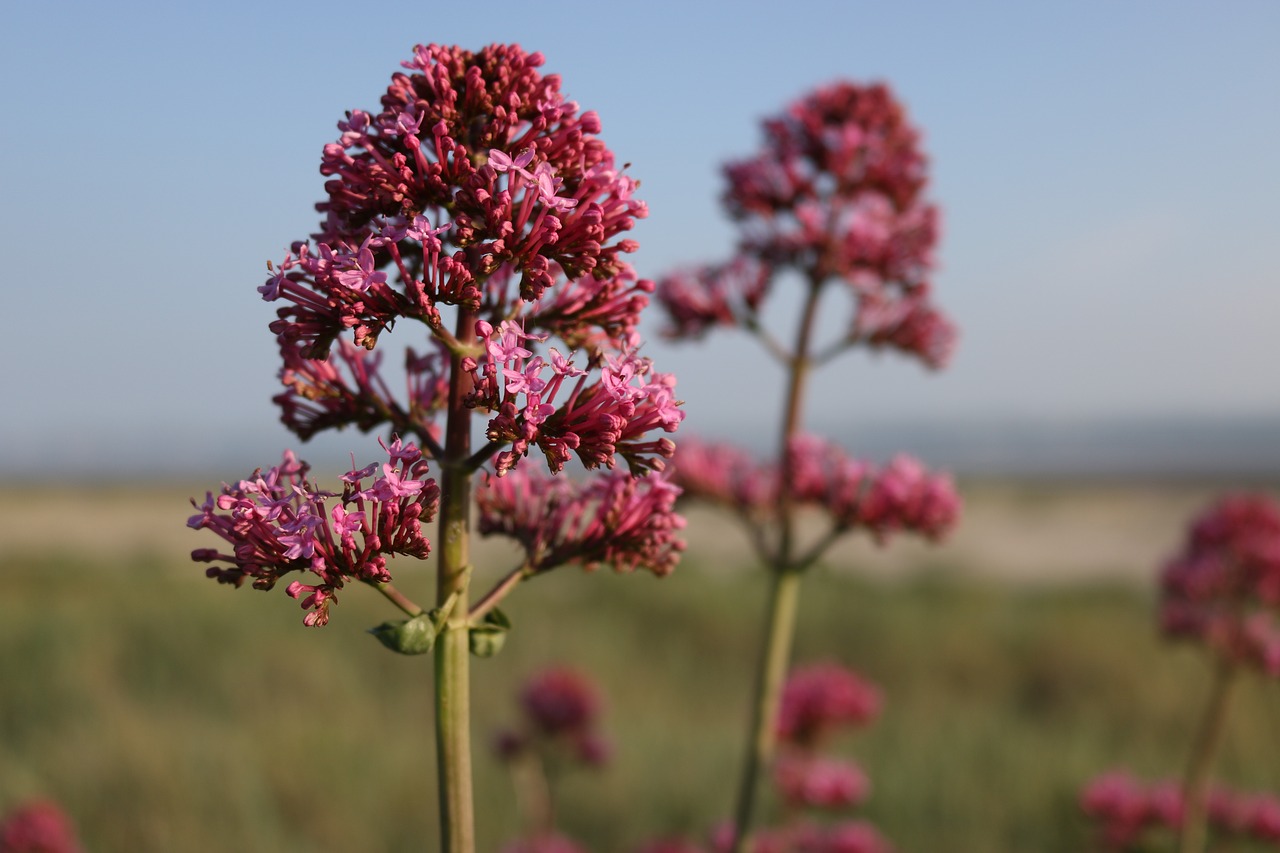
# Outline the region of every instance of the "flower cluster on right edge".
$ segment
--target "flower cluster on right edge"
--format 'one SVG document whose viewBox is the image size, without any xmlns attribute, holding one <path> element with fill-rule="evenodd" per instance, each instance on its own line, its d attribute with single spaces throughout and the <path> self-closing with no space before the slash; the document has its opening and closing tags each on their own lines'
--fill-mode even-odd
<svg viewBox="0 0 1280 853">
<path fill-rule="evenodd" d="M 1243 675 L 1252 672 L 1271 678 L 1280 677 L 1280 503 L 1266 494 L 1235 493 L 1221 498 L 1190 521 L 1182 549 L 1164 564 L 1160 577 L 1159 625 L 1166 639 L 1197 642 L 1209 652 L 1214 673 L 1199 725 L 1191 741 L 1190 756 L 1183 779 L 1145 783 L 1124 769 L 1114 769 L 1090 781 L 1080 793 L 1081 810 L 1094 823 L 1099 846 L 1110 851 L 1144 851 L 1155 839 L 1178 837 L 1180 851 L 1204 850 L 1208 842 L 1227 844 L 1245 841 L 1280 848 L 1280 797 L 1270 792 L 1239 792 L 1213 780 L 1213 764 L 1228 722 L 1232 696 Z"/>
<path fill-rule="evenodd" d="M 1160 624 L 1167 637 L 1197 641 L 1225 660 L 1280 678 L 1280 506 L 1268 496 L 1253 494 L 1234 494 L 1223 498 L 1195 519 L 1189 529 L 1183 551 L 1166 563 L 1161 576 Z"/>
</svg>

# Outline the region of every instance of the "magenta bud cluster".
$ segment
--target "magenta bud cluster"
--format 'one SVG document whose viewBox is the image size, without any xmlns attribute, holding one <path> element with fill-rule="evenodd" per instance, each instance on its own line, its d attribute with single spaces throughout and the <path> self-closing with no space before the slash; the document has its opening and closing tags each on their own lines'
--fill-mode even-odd
<svg viewBox="0 0 1280 853">
<path fill-rule="evenodd" d="M 811 756 L 788 752 L 780 756 L 774 768 L 773 780 L 776 791 L 783 802 L 793 809 L 841 810 L 856 806 L 863 802 L 870 790 L 870 782 L 865 773 L 852 762 L 820 756 Z"/>
<path fill-rule="evenodd" d="M 1267 495 L 1242 493 L 1225 496 L 1191 521 L 1182 550 L 1165 564 L 1160 579 L 1160 624 L 1166 636 L 1198 640 L 1223 658 L 1280 677 L 1280 502 Z"/>
<path fill-rule="evenodd" d="M 613 466 L 620 455 L 636 474 L 660 467 L 675 445 L 667 438 L 648 438 L 649 431 L 673 432 L 684 415 L 673 396 L 674 380 L 637 355 L 639 317 L 655 287 L 622 259 L 638 245 L 624 235 L 648 210 L 633 194 L 638 183 L 615 166 L 613 154 L 599 138 L 600 118 L 562 95 L 558 76 L 540 74 L 543 57 L 512 45 L 492 45 L 478 52 L 423 45 L 392 79 L 377 112 L 351 111 L 338 124 L 339 138 L 323 150 L 326 197 L 317 207 L 325 218 L 313 242 L 298 241 L 259 291 L 266 300 L 284 303 L 271 326 L 281 351 L 283 392 L 277 398 L 285 425 L 305 439 L 324 429 L 354 425 L 365 431 L 385 424 L 400 435 L 415 435 L 428 450 L 439 434 L 435 421 L 446 407 L 450 374 L 469 373 L 474 385 L 458 403 L 488 416 L 488 438 L 503 448 L 495 466 L 502 475 L 535 448 L 556 472 L 574 455 L 588 468 Z M 385 334 L 410 320 L 425 324 L 431 341 L 423 355 L 409 349 L 404 361 L 409 386 L 397 394 L 379 374 L 381 359 L 361 356 L 357 349 L 373 350 Z M 474 316 L 463 328 L 452 328 L 449 319 Z M 553 336 L 563 347 L 542 346 Z"/>
<path fill-rule="evenodd" d="M 937 208 L 924 199 L 927 160 L 920 149 L 919 135 L 887 86 L 840 82 L 819 89 L 794 102 L 784 114 L 764 121 L 765 145 L 756 156 L 726 165 L 725 208 L 740 227 L 739 256 L 728 263 L 698 267 L 673 274 L 658 282 L 658 297 L 671 319 L 667 332 L 671 337 L 696 338 L 715 326 L 759 326 L 762 306 L 775 280 L 786 271 L 798 272 L 813 288 L 838 280 L 849 290 L 857 310 L 847 324 L 844 344 L 893 349 L 914 356 L 935 369 L 947 364 L 958 336 L 954 325 L 933 304 L 930 280 L 939 228 Z"/>
<path fill-rule="evenodd" d="M 608 742 L 600 730 L 600 717 L 603 704 L 598 690 L 590 679 L 576 669 L 560 666 L 550 668 L 534 675 L 526 681 L 519 693 L 521 721 L 516 728 L 500 732 L 495 741 L 495 749 L 504 760 L 513 760 L 529 750 L 556 750 L 580 764 L 591 766 L 603 765 L 607 760 L 611 750 Z"/>
<path fill-rule="evenodd" d="M 1163 830 L 1178 831 L 1182 826 L 1185 810 L 1183 795 L 1179 783 L 1169 780 L 1146 783 L 1124 770 L 1112 770 L 1090 781 L 1082 790 L 1080 796 L 1080 808 L 1095 824 L 1100 842 L 1106 850 L 1126 851 L 1143 849 L 1151 834 Z M 1241 793 L 1217 785 L 1209 790 L 1206 806 L 1208 824 L 1212 833 L 1219 838 L 1233 837 L 1273 845 L 1280 844 L 1280 798 L 1268 793 Z"/>
<path fill-rule="evenodd" d="M 429 546 L 418 525 L 432 518 L 441 497 L 434 481 L 421 477 L 431 459 L 464 491 L 478 472 L 505 477 L 530 455 L 557 474 L 572 462 L 588 469 L 625 467 L 635 477 L 661 471 L 676 447 L 671 439 L 684 417 L 673 379 L 640 355 L 639 319 L 655 287 L 624 260 L 639 247 L 627 234 L 648 209 L 634 194 L 638 185 L 600 138 L 600 117 L 563 96 L 558 75 L 541 73 L 544 57 L 509 44 L 475 50 L 421 44 L 393 76 L 376 109 L 347 111 L 320 159 L 326 194 L 316 207 L 323 219 L 311 239 L 296 242 L 258 290 L 264 300 L 280 305 L 270 326 L 280 351 L 282 391 L 275 397 L 284 424 L 304 441 L 326 431 L 348 427 L 411 441 L 422 462 L 398 460 L 375 482 L 419 483 L 420 492 L 385 494 L 348 482 L 337 507 L 323 504 L 337 495 L 314 490 L 291 455 L 281 465 L 210 497 L 192 526 L 211 528 L 232 545 L 228 553 L 202 548 L 194 554 L 220 582 L 268 588 L 294 568 L 316 575 L 287 589 L 308 610 L 307 625 L 322 625 L 344 581 L 387 582 L 386 555 L 428 556 Z M 563 561 L 670 572 L 681 548 L 673 533 L 683 522 L 671 512 L 675 491 L 665 480 L 639 486 L 619 474 L 596 486 L 553 487 L 528 481 L 487 490 L 489 507 L 538 492 L 548 519 L 535 518 L 528 507 L 489 529 L 532 542 L 537 527 L 550 527 L 536 543 L 536 572 Z M 389 356 L 388 337 L 407 331 L 418 336 Z"/>
<path fill-rule="evenodd" d="M 82 853 L 83 849 L 70 819 L 59 805 L 49 800 L 35 800 L 18 805 L 0 821 L 0 853 Z"/>
<path fill-rule="evenodd" d="M 566 563 L 579 563 L 589 570 L 605 564 L 623 573 L 642 567 L 662 577 L 673 570 L 685 546 L 679 535 L 686 522 L 674 509 L 681 490 L 660 473 L 638 478 L 622 472 L 609 472 L 581 481 L 530 472 L 522 467 L 504 477 L 491 477 L 477 488 L 478 530 L 484 535 L 501 535 L 516 540 L 524 549 L 526 573 L 536 574 Z"/>
<path fill-rule="evenodd" d="M 841 448 L 809 434 L 798 436 L 789 442 L 787 468 L 791 473 L 789 497 L 798 504 L 812 507 L 827 514 L 836 531 L 867 530 L 881 543 L 895 532 L 914 532 L 933 540 L 942 537 L 958 522 L 961 502 L 950 475 L 929 472 L 916 458 L 900 454 L 881 467 L 848 456 Z M 684 440 L 673 464 L 673 479 L 689 496 L 725 505 L 752 521 L 767 521 L 776 515 L 781 495 L 782 467 L 776 464 L 760 464 L 742 450 L 726 445 Z"/>
<path fill-rule="evenodd" d="M 616 454 L 627 460 L 632 471 L 660 470 L 675 448 L 670 438 L 647 439 L 651 431 L 675 432 L 684 416 L 674 395 L 674 376 L 653 372 L 651 362 L 631 352 L 603 356 L 596 381 L 589 383 L 587 371 L 552 346 L 544 359 L 525 346 L 547 338 L 526 333 L 512 321 L 505 321 L 495 328 L 483 320 L 477 324 L 477 336 L 484 344 L 484 357 L 463 362 L 473 371 L 474 388 L 467 405 L 498 413 L 490 420 L 486 437 L 511 447 L 498 454 L 494 468 L 502 476 L 533 448 L 540 450 L 552 472 L 558 472 L 575 456 L 586 468 L 612 467 Z"/>
<path fill-rule="evenodd" d="M 338 591 L 350 580 L 379 583 L 391 581 L 386 557 L 397 554 L 426 559 L 431 547 L 420 525 L 433 519 L 439 503 L 439 487 L 427 475 L 427 464 L 417 446 L 396 441 L 385 447 L 390 461 L 343 474 L 341 494 L 318 489 L 306 479 L 310 467 L 288 451 L 280 464 L 231 485 L 224 484 L 219 495 L 208 494 L 188 523 L 191 528 L 212 530 L 227 543 L 228 550 L 198 549 L 192 552 L 193 561 L 211 563 L 205 574 L 221 583 L 242 586 L 247 578 L 255 589 L 270 590 L 282 576 L 294 571 L 313 574 L 315 583 L 292 582 L 286 594 L 302 602 L 306 626 L 326 625 Z"/>
<path fill-rule="evenodd" d="M 882 696 L 879 689 L 852 670 L 831 661 L 798 668 L 788 679 L 784 687 L 777 724 L 780 742 L 808 749 L 816 747 L 831 734 L 844 729 L 859 728 L 868 724 L 879 715 L 882 705 Z"/>
</svg>

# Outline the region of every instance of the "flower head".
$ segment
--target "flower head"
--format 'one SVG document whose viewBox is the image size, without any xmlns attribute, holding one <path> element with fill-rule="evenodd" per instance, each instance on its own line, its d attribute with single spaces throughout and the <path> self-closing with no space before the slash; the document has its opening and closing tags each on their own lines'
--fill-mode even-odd
<svg viewBox="0 0 1280 853">
<path fill-rule="evenodd" d="M 351 580 L 379 583 L 390 580 L 386 557 L 397 554 L 426 559 L 431 547 L 420 526 L 434 518 L 440 492 L 434 480 L 425 477 L 427 467 L 416 448 L 395 442 L 387 451 L 393 462 L 381 466 L 382 473 L 366 488 L 362 482 L 373 475 L 373 467 L 352 472 L 343 478 L 345 486 L 341 495 L 320 490 L 307 480 L 308 466 L 288 451 L 279 465 L 232 485 L 223 484 L 220 495 L 208 494 L 187 523 L 191 528 L 212 530 L 228 544 L 225 552 L 205 547 L 191 552 L 194 561 L 212 564 L 205 574 L 221 583 L 241 586 L 248 578 L 255 589 L 270 590 L 281 577 L 293 571 L 310 572 L 318 582 L 311 584 L 295 581 L 286 590 L 309 611 L 303 622 L 310 627 L 326 624 L 338 590 Z"/>
<path fill-rule="evenodd" d="M 882 702 L 880 691 L 856 673 L 838 664 L 829 662 L 806 666 L 794 672 L 784 686 L 777 727 L 780 740 L 807 748 L 817 743 L 831 732 L 844 727 L 861 727 L 878 715 Z"/>
<path fill-rule="evenodd" d="M 818 89 L 794 102 L 783 114 L 764 121 L 765 143 L 758 155 L 726 165 L 725 207 L 741 229 L 738 254 L 731 262 L 670 274 L 659 281 L 657 295 L 672 321 L 666 334 L 680 338 L 701 338 L 710 327 L 739 325 L 755 331 L 762 323 L 761 308 L 776 280 L 788 270 L 816 289 L 838 281 L 849 290 L 856 308 L 842 345 L 893 349 L 920 359 L 927 367 L 940 368 L 950 359 L 957 335 L 955 327 L 932 303 L 930 280 L 939 228 L 937 208 L 925 199 L 926 160 L 919 147 L 919 136 L 888 87 L 840 82 Z"/>
<path fill-rule="evenodd" d="M 488 417 L 488 437 L 505 448 L 496 469 L 502 475 L 537 447 L 555 472 L 574 454 L 589 467 L 613 467 L 619 455 L 636 471 L 660 468 L 672 445 L 645 433 L 675 430 L 682 414 L 668 398 L 672 380 L 635 355 L 638 320 L 653 288 L 622 259 L 638 245 L 624 235 L 648 209 L 632 195 L 637 183 L 615 166 L 613 153 L 599 140 L 600 118 L 563 97 L 558 76 L 541 74 L 542 55 L 495 44 L 478 52 L 433 45 L 419 47 L 382 96 L 380 112 L 351 111 L 338 125 L 339 137 L 324 149 L 321 170 L 328 178 L 321 230 L 293 247 L 260 290 L 265 299 L 282 303 L 271 326 L 285 362 L 280 377 L 287 390 L 277 397 L 285 424 L 303 438 L 352 423 L 365 431 L 384 424 L 429 446 L 438 436 L 436 421 L 454 370 L 470 374 L 474 386 L 461 403 Z M 407 354 L 408 389 L 397 396 L 379 375 L 380 359 L 359 353 L 383 348 L 389 331 L 420 322 L 431 340 L 426 355 Z M 620 361 L 644 365 L 625 377 L 635 393 L 597 400 L 599 387 L 614 381 L 605 365 Z M 553 359 L 544 346 L 553 335 L 563 343 Z"/>
<path fill-rule="evenodd" d="M 826 512 L 835 531 L 868 530 L 880 543 L 896 532 L 913 532 L 932 540 L 940 539 L 956 524 L 961 502 L 949 475 L 928 472 L 918 460 L 902 454 L 881 468 L 847 455 L 841 448 L 812 435 L 800 434 L 789 443 L 787 461 L 791 501 Z M 729 506 L 755 524 L 775 518 L 780 500 L 782 475 L 780 466 L 756 463 L 748 454 L 729 446 L 702 443 L 694 439 L 682 440 L 673 464 L 672 479 L 690 497 Z"/>
<path fill-rule="evenodd" d="M 1167 635 L 1200 640 L 1222 656 L 1280 677 L 1280 502 L 1262 494 L 1235 494 L 1224 497 L 1192 521 L 1182 551 L 1166 563 L 1161 576 L 1161 626 Z"/>
<path fill-rule="evenodd" d="M 500 732 L 494 744 L 498 753 L 504 760 L 512 760 L 528 750 L 552 750 L 578 764 L 593 767 L 605 764 L 610 754 L 610 745 L 600 731 L 599 719 L 603 702 L 595 686 L 584 674 L 567 667 L 553 667 L 537 674 L 526 681 L 518 695 L 523 718 L 518 728 Z"/>
<path fill-rule="evenodd" d="M 0 821 L 0 853 L 79 853 L 82 849 L 70 820 L 59 806 L 49 801 L 37 800 L 18 806 Z"/>
<path fill-rule="evenodd" d="M 865 799 L 870 786 L 866 775 L 854 764 L 834 759 L 796 754 L 781 755 L 774 768 L 774 784 L 783 800 L 791 807 L 838 810 L 855 806 Z"/>
<path fill-rule="evenodd" d="M 478 528 L 483 535 L 506 535 L 523 545 L 529 573 L 538 573 L 572 561 L 590 569 L 605 563 L 619 572 L 645 568 L 660 576 L 670 573 L 676 564 L 685 545 L 678 537 L 685 520 L 673 510 L 680 490 L 659 473 L 639 478 L 624 472 L 610 472 L 580 483 L 517 470 L 502 478 L 492 477 L 477 490 L 476 499 L 480 514 Z"/>
</svg>

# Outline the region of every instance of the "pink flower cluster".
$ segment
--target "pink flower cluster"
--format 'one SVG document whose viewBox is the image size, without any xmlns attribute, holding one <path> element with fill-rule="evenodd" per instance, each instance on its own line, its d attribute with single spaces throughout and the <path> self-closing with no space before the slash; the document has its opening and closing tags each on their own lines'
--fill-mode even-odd
<svg viewBox="0 0 1280 853">
<path fill-rule="evenodd" d="M 789 446 L 790 493 L 793 501 L 820 509 L 829 515 L 835 530 L 866 529 L 881 543 L 893 532 L 911 531 L 936 540 L 949 531 L 959 518 L 960 502 L 951 478 L 944 474 L 930 474 L 915 458 L 900 454 L 880 469 L 846 455 L 839 447 L 807 434 L 795 438 Z M 685 439 L 681 445 L 673 466 L 673 479 L 687 495 L 731 507 L 752 522 L 766 521 L 775 515 L 779 504 L 781 468 L 773 464 L 757 464 L 746 453 L 730 446 L 707 444 Z"/>
<path fill-rule="evenodd" d="M 792 104 L 785 114 L 764 122 L 765 147 L 757 156 L 725 166 L 728 188 L 723 198 L 730 215 L 741 224 L 740 258 L 733 263 L 677 273 L 659 283 L 658 296 L 672 320 L 668 333 L 677 337 L 698 337 L 714 325 L 756 325 L 760 308 L 775 276 L 784 269 L 797 270 L 814 288 L 835 279 L 849 286 L 858 307 L 844 343 L 891 348 L 916 356 L 935 369 L 947 363 L 957 338 L 954 326 L 931 302 L 930 274 L 938 231 L 938 209 L 923 199 L 927 168 L 916 131 L 886 86 L 841 82 L 819 89 Z"/>
<path fill-rule="evenodd" d="M 775 787 L 783 802 L 793 809 L 803 808 L 837 810 L 853 807 L 864 801 L 870 790 L 869 780 L 858 766 L 850 762 L 818 756 L 803 755 L 789 750 L 779 757 L 774 769 L 773 779 Z"/>
<path fill-rule="evenodd" d="M 490 415 L 490 441 L 513 446 L 498 461 L 499 474 L 508 471 L 532 446 L 541 449 L 555 471 L 574 453 L 589 467 L 612 466 L 619 453 L 636 472 L 659 467 L 674 445 L 642 437 L 650 430 L 674 431 L 683 416 L 672 396 L 673 380 L 636 355 L 638 317 L 654 287 L 621 259 L 638 245 L 622 237 L 648 209 L 632 196 L 636 182 L 615 168 L 613 155 L 598 137 L 599 117 L 561 95 L 559 77 L 537 72 L 544 58 L 512 46 L 493 45 L 479 52 L 423 45 L 392 81 L 376 114 L 353 110 L 339 124 L 340 138 L 324 149 L 321 171 L 330 177 L 319 209 L 326 217 L 314 244 L 298 242 L 260 290 L 264 300 L 284 302 L 273 325 L 284 363 L 280 378 L 288 390 L 277 397 L 285 424 L 305 439 L 323 429 L 353 424 L 367 430 L 385 422 L 402 435 L 415 435 L 429 451 L 436 435 L 433 420 L 444 405 L 450 369 L 472 373 L 477 386 L 463 404 Z M 379 360 L 359 357 L 355 346 L 373 350 L 384 333 L 407 319 L 422 321 L 435 339 L 427 355 L 407 355 L 409 386 L 405 401 L 398 404 L 378 375 Z M 325 362 L 336 340 L 349 330 L 352 342 L 338 350 L 344 370 Z M 562 340 L 569 354 L 532 352 L 552 335 Z M 451 331 L 442 310 L 476 318 Z M 586 353 L 584 363 L 571 365 L 574 351 Z"/>
<path fill-rule="evenodd" d="M 1124 771 L 1117 770 L 1106 773 L 1089 782 L 1080 793 L 1080 804 L 1083 812 L 1096 823 L 1100 839 L 1105 849 L 1119 851 L 1146 849 L 1141 847 L 1151 833 L 1161 830 L 1178 830 L 1182 824 L 1184 812 L 1183 796 L 1178 783 L 1169 780 L 1146 784 Z M 1271 794 L 1245 794 L 1217 787 L 1210 789 L 1207 805 L 1207 817 L 1211 832 L 1221 836 L 1245 837 L 1261 843 L 1280 846 L 1280 799 Z"/>
<path fill-rule="evenodd" d="M 522 467 L 502 478 L 490 477 L 475 492 L 479 512 L 478 529 L 482 535 L 503 535 L 520 542 L 526 554 L 526 572 L 533 575 L 566 563 L 580 563 L 590 570 L 604 563 L 623 573 L 644 567 L 660 577 L 669 573 L 677 563 L 685 544 L 677 537 L 685 522 L 673 509 L 680 490 L 659 473 L 636 479 L 623 472 L 609 472 L 580 483 L 564 478 L 531 473 Z"/>
<path fill-rule="evenodd" d="M 879 690 L 854 672 L 835 663 L 822 663 L 798 669 L 788 680 L 784 688 L 778 728 L 782 750 L 773 767 L 773 782 L 786 811 L 783 823 L 753 832 L 745 845 L 748 853 L 889 853 L 893 848 L 872 825 L 862 820 L 816 821 L 804 816 L 805 811 L 841 812 L 863 803 L 871 787 L 865 774 L 853 763 L 822 755 L 818 749 L 837 730 L 865 726 L 878 715 L 882 702 Z M 638 848 L 637 853 L 700 853 L 708 848 L 686 838 L 675 837 L 656 840 Z M 712 831 L 709 848 L 712 853 L 726 853 L 733 848 L 733 825 L 726 822 Z"/>
<path fill-rule="evenodd" d="M 784 688 L 777 725 L 779 738 L 784 743 L 808 749 L 818 746 L 829 734 L 842 729 L 863 727 L 877 717 L 882 707 L 882 696 L 878 689 L 853 671 L 833 662 L 825 662 L 798 669 L 789 678 Z"/>
<path fill-rule="evenodd" d="M 629 352 L 603 357 L 598 380 L 588 385 L 586 371 L 552 347 L 546 360 L 524 346 L 547 337 L 527 334 L 512 321 L 504 321 L 496 328 L 481 320 L 476 331 L 486 350 L 482 360 L 467 359 L 463 365 L 473 371 L 474 389 L 466 403 L 498 414 L 489 422 L 488 439 L 511 446 L 496 457 L 496 471 L 502 476 L 534 446 L 543 452 L 551 471 L 558 472 L 575 455 L 587 468 L 612 467 L 615 455 L 621 454 L 635 473 L 661 469 L 675 447 L 669 439 L 644 440 L 644 435 L 653 430 L 675 432 L 684 416 L 674 396 L 674 376 L 652 372 L 652 363 Z"/>
<path fill-rule="evenodd" d="M 1280 502 L 1261 494 L 1233 494 L 1221 499 L 1192 521 L 1183 550 L 1166 564 L 1161 575 L 1160 625 L 1168 636 L 1198 639 L 1229 660 L 1239 662 L 1274 676 L 1280 676 Z"/>
<path fill-rule="evenodd" d="M 566 749 L 571 757 L 579 763 L 591 766 L 603 764 L 607 760 L 610 749 L 607 741 L 600 733 L 598 724 L 602 703 L 595 685 L 584 675 L 568 667 L 554 667 L 529 678 L 520 692 L 519 700 L 522 711 L 522 723 L 517 729 L 501 732 L 497 737 L 496 748 L 500 757 L 510 761 L 528 750 Z"/>
<path fill-rule="evenodd" d="M 383 351 L 369 351 L 342 338 L 326 360 L 307 358 L 303 348 L 295 344 L 282 347 L 283 366 L 279 376 L 286 389 L 273 399 L 280 409 L 283 424 L 305 441 L 323 431 L 353 425 L 366 433 L 386 423 L 398 434 L 423 434 L 430 439 L 439 439 L 434 417 L 446 406 L 448 387 L 445 369 L 448 353 L 437 341 L 432 350 L 420 355 L 411 348 L 406 348 L 404 360 L 405 393 L 401 399 L 391 390 L 381 373 Z"/>
<path fill-rule="evenodd" d="M 868 777 L 855 763 L 823 754 L 824 745 L 839 731 L 864 727 L 877 717 L 883 704 L 880 690 L 853 671 L 832 661 L 803 666 L 792 673 L 784 686 L 776 725 L 780 750 L 772 769 L 775 791 L 792 816 L 815 810 L 839 812 L 862 804 L 871 789 Z M 890 848 L 869 823 L 854 821 L 823 827 L 802 818 L 792 819 L 781 826 L 755 834 L 751 850 L 886 851 Z"/>
<path fill-rule="evenodd" d="M 6 815 L 0 823 L 0 853 L 81 853 L 82 849 L 70 820 L 58 805 L 50 801 L 36 800 L 19 806 Z"/>
<path fill-rule="evenodd" d="M 212 530 L 230 545 L 229 553 L 206 547 L 192 551 L 192 560 L 213 564 L 205 573 L 220 582 L 240 587 L 248 577 L 255 589 L 269 590 L 290 571 L 310 571 L 319 580 L 316 584 L 290 583 L 286 592 L 309 611 L 303 621 L 308 626 L 326 625 L 338 591 L 350 580 L 378 583 L 390 580 L 386 556 L 398 554 L 425 559 L 431 547 L 420 526 L 435 516 L 440 492 L 434 480 L 426 478 L 427 464 L 417 446 L 396 441 L 385 447 L 390 462 L 351 471 L 341 477 L 345 487 L 340 495 L 315 488 L 307 479 L 309 466 L 287 451 L 281 464 L 232 485 L 224 484 L 218 497 L 209 492 L 188 522 L 190 528 Z M 341 498 L 330 508 L 325 505 L 331 498 Z"/>
</svg>

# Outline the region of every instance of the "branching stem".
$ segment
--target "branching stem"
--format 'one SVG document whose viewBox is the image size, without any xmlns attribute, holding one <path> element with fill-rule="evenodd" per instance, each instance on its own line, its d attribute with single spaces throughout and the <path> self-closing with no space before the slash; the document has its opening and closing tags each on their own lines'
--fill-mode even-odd
<svg viewBox="0 0 1280 853">
<path fill-rule="evenodd" d="M 800 430 L 805 386 L 812 364 L 810 354 L 822 280 L 811 276 L 793 353 L 788 358 L 788 384 L 779 449 L 779 530 L 777 548 L 771 568 L 772 581 L 766 615 L 766 635 L 757 668 L 749 734 L 734 816 L 733 853 L 746 853 L 759 778 L 772 760 L 776 742 L 776 723 L 783 685 L 789 663 L 799 597 L 800 570 L 793 556 L 795 517 L 790 446 Z"/>
</svg>

